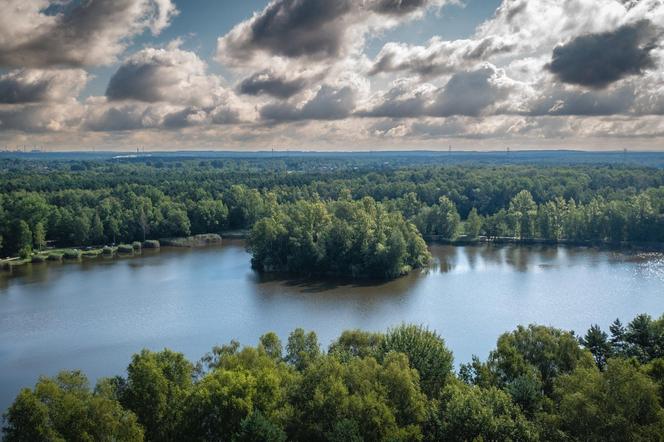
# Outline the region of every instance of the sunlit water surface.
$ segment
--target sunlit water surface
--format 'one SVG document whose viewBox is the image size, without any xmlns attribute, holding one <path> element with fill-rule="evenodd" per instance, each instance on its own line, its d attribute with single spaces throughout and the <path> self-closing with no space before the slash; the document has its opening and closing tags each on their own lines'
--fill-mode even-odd
<svg viewBox="0 0 664 442">
<path fill-rule="evenodd" d="M 424 324 L 438 331 L 454 352 L 456 363 L 469 361 L 473 354 L 486 357 L 500 334 L 520 324 L 539 323 L 583 332 L 593 322 L 605 327 L 618 316 L 625 321 L 644 311 L 658 317 L 664 310 L 664 256 L 656 253 L 629 253 L 579 248 L 495 246 L 456 247 L 433 245 L 434 264 L 430 268 L 384 284 L 355 284 L 351 282 L 268 279 L 259 277 L 250 268 L 250 257 L 241 241 L 226 241 L 222 247 L 191 250 L 166 250 L 134 258 L 110 260 L 101 259 L 68 264 L 37 264 L 0 275 L 0 410 L 5 409 L 21 387 L 33 385 L 39 375 L 55 375 L 59 370 L 81 368 L 93 381 L 98 377 L 123 373 L 132 354 L 143 348 L 158 350 L 166 347 L 183 352 L 195 361 L 214 346 L 235 339 L 252 346 L 265 331 L 276 331 L 284 340 L 293 328 L 315 329 L 325 347 L 344 329 L 358 328 L 380 331 L 403 322 Z"/>
</svg>

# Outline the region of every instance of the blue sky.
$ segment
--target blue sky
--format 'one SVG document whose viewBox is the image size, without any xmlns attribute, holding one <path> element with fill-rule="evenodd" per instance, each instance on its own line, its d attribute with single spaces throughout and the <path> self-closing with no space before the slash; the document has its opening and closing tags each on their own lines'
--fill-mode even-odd
<svg viewBox="0 0 664 442">
<path fill-rule="evenodd" d="M 183 0 L 7 0 L 0 22 L 0 146 L 47 146 L 54 149 L 132 149 L 137 143 L 150 149 L 260 149 L 272 146 L 303 149 L 438 149 L 451 144 L 463 150 L 568 148 L 595 150 L 639 149 L 656 151 L 664 146 L 664 43 L 664 3 L 659 0 L 414 0 L 247 0 L 243 1 Z"/>
</svg>

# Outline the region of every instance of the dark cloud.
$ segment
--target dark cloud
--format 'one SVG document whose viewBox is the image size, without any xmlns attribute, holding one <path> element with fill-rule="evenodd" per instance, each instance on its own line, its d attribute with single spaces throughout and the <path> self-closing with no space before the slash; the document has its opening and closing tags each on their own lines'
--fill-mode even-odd
<svg viewBox="0 0 664 442">
<path fill-rule="evenodd" d="M 275 122 L 306 120 L 333 120 L 342 119 L 350 116 L 355 106 L 355 91 L 349 86 L 345 86 L 337 88 L 327 85 L 322 85 L 315 96 L 299 107 L 290 103 L 274 103 L 263 106 L 260 110 L 260 115 L 263 120 Z"/>
<path fill-rule="evenodd" d="M 299 78 L 289 79 L 279 76 L 273 72 L 267 70 L 258 72 L 245 79 L 239 84 L 237 89 L 239 93 L 256 96 L 266 94 L 278 98 L 289 98 L 301 91 L 307 86 L 307 80 L 303 78 Z"/>
<path fill-rule="evenodd" d="M 354 2 L 350 0 L 331 1 L 327 0 L 279 0 L 271 3 L 258 15 L 253 18 L 246 30 L 242 29 L 243 33 L 233 40 L 231 46 L 237 52 L 250 51 L 255 49 L 264 50 L 273 54 L 291 57 L 308 56 L 336 56 L 339 52 L 342 44 L 345 27 L 342 18 L 352 11 Z"/>
<path fill-rule="evenodd" d="M 114 73 L 109 82 L 106 92 L 106 96 L 112 100 L 120 100 L 131 99 L 148 102 L 156 102 L 162 100 L 162 93 L 153 80 L 158 76 L 160 66 L 156 64 L 143 64 L 130 62 L 124 64 Z"/>
<path fill-rule="evenodd" d="M 9 15 L 0 28 L 0 66 L 39 67 L 59 65 L 78 66 L 111 63 L 125 47 L 127 38 L 142 32 L 147 28 L 157 33 L 166 26 L 176 11 L 170 0 L 120 0 L 108 1 L 100 0 L 52 2 L 49 14 L 44 9 L 44 2 L 40 0 L 5 0 L 8 4 L 3 4 L 3 14 Z"/>
<path fill-rule="evenodd" d="M 551 72 L 562 82 L 600 89 L 631 75 L 639 75 L 645 70 L 656 66 L 651 54 L 661 33 L 649 20 L 641 20 L 635 23 L 621 26 L 616 31 L 581 36 L 564 45 L 556 47 L 553 51 L 552 61 L 546 67 Z"/>
<path fill-rule="evenodd" d="M 382 14 L 401 15 L 409 14 L 428 5 L 430 2 L 427 0 L 376 0 L 372 6 L 372 9 L 377 12 Z"/>
<path fill-rule="evenodd" d="M 10 72 L 0 76 L 0 104 L 12 104 L 60 101 L 76 97 L 87 82 L 88 76 L 86 72 L 78 69 L 62 70 L 45 70 L 23 69 Z"/>
<path fill-rule="evenodd" d="M 217 55 L 220 60 L 246 61 L 254 56 L 256 51 L 261 51 L 270 55 L 283 56 L 291 58 L 307 57 L 320 59 L 335 58 L 341 55 L 347 47 L 350 30 L 364 25 L 361 34 L 372 26 L 377 26 L 380 22 L 371 23 L 371 19 L 377 15 L 404 16 L 435 4 L 442 5 L 446 0 L 314 0 L 274 0 L 262 11 L 250 19 L 238 25 L 218 41 Z"/>
<path fill-rule="evenodd" d="M 623 114 L 629 113 L 635 101 L 636 95 L 634 89 L 630 84 L 616 89 L 596 91 L 585 91 L 581 92 L 562 88 L 555 88 L 543 97 L 531 104 L 531 108 L 528 114 L 537 116 L 548 115 L 562 115 L 595 116 Z"/>
<path fill-rule="evenodd" d="M 206 65 L 195 53 L 182 50 L 177 47 L 169 47 L 164 49 L 146 48 L 134 54 L 125 61 L 112 76 L 106 91 L 106 95 L 111 101 L 124 100 L 132 100 L 150 103 L 165 102 L 180 104 L 188 104 L 200 107 L 213 105 L 217 94 L 221 93 L 220 81 L 217 77 L 207 74 Z"/>
</svg>

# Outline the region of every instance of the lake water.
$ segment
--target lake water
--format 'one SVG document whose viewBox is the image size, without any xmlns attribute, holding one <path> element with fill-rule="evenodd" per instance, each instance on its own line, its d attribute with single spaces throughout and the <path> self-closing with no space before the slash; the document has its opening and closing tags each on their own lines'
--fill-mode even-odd
<svg viewBox="0 0 664 442">
<path fill-rule="evenodd" d="M 592 322 L 605 327 L 618 316 L 624 323 L 643 311 L 657 317 L 664 312 L 664 255 L 653 253 L 627 253 L 580 248 L 497 246 L 456 247 L 433 245 L 434 264 L 431 268 L 379 285 L 261 278 L 250 269 L 250 257 L 241 241 L 226 241 L 222 247 L 190 250 L 165 250 L 140 257 L 59 264 L 37 264 L 0 274 L 0 410 L 4 410 L 22 386 L 32 386 L 40 374 L 53 375 L 63 369 L 81 368 L 93 380 L 100 376 L 123 374 L 132 354 L 143 348 L 158 350 L 167 347 L 184 353 L 192 360 L 197 360 L 213 346 L 234 339 L 253 346 L 265 331 L 275 331 L 285 340 L 289 332 L 296 327 L 315 330 L 325 347 L 344 329 L 358 328 L 380 331 L 403 322 L 422 323 L 440 332 L 454 352 L 456 363 L 467 362 L 474 353 L 485 359 L 500 334 L 520 324 L 539 323 L 584 332 Z"/>
</svg>

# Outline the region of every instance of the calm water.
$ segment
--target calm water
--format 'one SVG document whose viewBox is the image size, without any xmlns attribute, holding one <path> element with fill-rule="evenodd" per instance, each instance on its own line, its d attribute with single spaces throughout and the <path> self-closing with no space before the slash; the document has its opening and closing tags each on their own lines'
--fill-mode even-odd
<svg viewBox="0 0 664 442">
<path fill-rule="evenodd" d="M 513 329 L 517 324 L 540 323 L 583 332 L 594 321 L 605 327 L 618 316 L 625 321 L 642 312 L 659 315 L 664 311 L 664 256 L 660 254 L 629 254 L 605 251 L 548 247 L 535 248 L 486 246 L 466 247 L 431 246 L 436 264 L 431 268 L 385 284 L 370 285 L 261 279 L 250 270 L 249 256 L 239 241 L 228 241 L 219 248 L 191 250 L 167 250 L 138 258 L 87 261 L 80 264 L 39 264 L 0 276 L 0 411 L 8 405 L 21 387 L 33 385 L 40 374 L 52 375 L 63 369 L 81 368 L 92 378 L 123 373 L 133 353 L 145 347 L 156 350 L 168 347 L 185 353 L 191 360 L 197 360 L 213 346 L 235 338 L 246 344 L 255 344 L 262 333 L 275 330 L 283 339 L 297 326 L 315 330 L 325 346 L 344 329 L 357 328 L 380 331 L 403 321 L 425 324 L 442 333 L 459 363 L 468 361 L 473 353 L 485 358 L 501 332 Z"/>
</svg>

